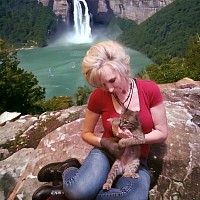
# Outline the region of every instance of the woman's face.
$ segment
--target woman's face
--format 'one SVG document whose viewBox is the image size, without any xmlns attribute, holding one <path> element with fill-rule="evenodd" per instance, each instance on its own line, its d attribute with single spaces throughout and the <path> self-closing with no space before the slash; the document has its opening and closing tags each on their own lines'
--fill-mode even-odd
<svg viewBox="0 0 200 200">
<path fill-rule="evenodd" d="M 101 70 L 101 78 L 100 80 L 102 87 L 100 88 L 106 91 L 110 91 L 108 92 L 115 93 L 117 95 L 119 95 L 126 92 L 128 90 L 129 84 L 126 78 L 119 73 L 118 71 L 114 70 L 113 70 L 109 67 L 103 66 Z"/>
</svg>

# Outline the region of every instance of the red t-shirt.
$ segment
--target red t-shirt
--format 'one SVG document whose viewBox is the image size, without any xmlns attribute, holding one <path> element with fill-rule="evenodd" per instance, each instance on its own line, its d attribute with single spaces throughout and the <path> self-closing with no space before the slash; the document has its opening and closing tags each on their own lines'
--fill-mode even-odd
<svg viewBox="0 0 200 200">
<path fill-rule="evenodd" d="M 143 80 L 139 79 L 135 79 L 136 85 L 137 85 L 140 107 L 139 116 L 142 124 L 142 128 L 144 133 L 146 134 L 150 132 L 151 132 L 154 127 L 152 117 L 149 109 L 157 105 L 163 101 L 161 93 L 159 88 L 155 82 L 151 81 Z M 102 138 L 103 137 L 107 137 L 105 138 L 111 137 L 113 136 L 112 132 L 111 123 L 107 121 L 107 119 L 115 117 L 119 117 L 120 114 L 116 112 L 116 111 L 112 102 L 112 100 L 111 93 L 97 88 L 92 93 L 89 100 L 88 104 L 88 108 L 89 110 L 98 114 L 101 114 L 104 131 Z M 141 144 L 141 157 L 147 157 L 149 153 L 150 147 L 151 146 L 147 144 L 143 144 L 142 146 Z"/>
</svg>

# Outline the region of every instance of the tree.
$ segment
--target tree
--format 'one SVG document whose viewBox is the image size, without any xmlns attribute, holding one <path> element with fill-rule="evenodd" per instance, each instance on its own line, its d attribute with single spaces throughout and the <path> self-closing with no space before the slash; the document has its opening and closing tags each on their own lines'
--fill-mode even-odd
<svg viewBox="0 0 200 200">
<path fill-rule="evenodd" d="M 91 92 L 90 88 L 86 86 L 79 86 L 75 95 L 76 106 L 77 105 L 82 105 L 86 104 L 89 96 Z"/>
<path fill-rule="evenodd" d="M 64 96 L 57 97 L 55 96 L 43 102 L 43 107 L 45 111 L 54 111 L 59 110 L 66 109 L 72 106 L 73 106 L 73 102 L 72 97 Z"/>
<path fill-rule="evenodd" d="M 4 41 L 0 39 L 0 96 L 0 113 L 7 111 L 11 111 L 20 112 L 23 114 L 33 114 L 41 111 L 40 103 L 44 100 L 45 96 L 45 89 L 38 85 L 38 80 L 33 74 L 26 71 L 18 67 L 19 62 L 17 59 L 17 54 L 16 50 L 12 48 L 9 44 Z"/>
<path fill-rule="evenodd" d="M 175 82 L 185 77 L 188 77 L 194 80 L 199 81 L 200 79 L 200 39 L 198 33 L 197 36 L 193 37 L 189 40 L 185 58 L 181 58 L 173 57 L 175 58 L 165 57 L 160 56 L 160 64 L 158 65 L 153 64 L 146 67 L 146 69 L 138 74 L 138 76 L 144 79 L 149 79 L 153 80 L 158 83 L 164 83 Z"/>
<path fill-rule="evenodd" d="M 130 25 L 129 29 L 125 30 L 117 39 L 123 44 L 129 47 L 141 52 L 145 54 L 149 57 L 154 61 L 158 61 L 157 56 L 160 55 L 165 55 L 175 57 L 185 57 L 185 52 L 187 48 L 187 41 L 190 36 L 196 35 L 196 33 L 200 32 L 200 19 L 199 21 L 200 13 L 200 0 L 176 0 L 171 3 L 163 8 L 158 12 L 137 26 Z"/>
<path fill-rule="evenodd" d="M 31 41 L 35 42 L 31 44 L 35 46 L 43 46 L 47 45 L 47 40 L 50 39 L 54 32 L 56 27 L 56 16 L 52 10 L 47 6 L 43 6 L 41 2 L 36 0 L 9 0 L 3 1 L 1 0 L 0 3 L 0 38 L 8 42 L 13 45 L 17 48 L 24 47 L 29 47 Z"/>
<path fill-rule="evenodd" d="M 198 33 L 197 35 L 190 40 L 189 41 L 188 48 L 186 52 L 186 58 L 185 62 L 187 66 L 189 69 L 188 74 L 189 72 L 189 76 L 190 76 L 195 80 L 199 81 L 200 79 L 200 37 Z"/>
</svg>

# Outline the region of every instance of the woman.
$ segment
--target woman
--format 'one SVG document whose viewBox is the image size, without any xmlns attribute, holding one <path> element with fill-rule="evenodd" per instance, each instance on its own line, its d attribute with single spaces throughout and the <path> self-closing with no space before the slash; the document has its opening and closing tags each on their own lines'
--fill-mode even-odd
<svg viewBox="0 0 200 200">
<path fill-rule="evenodd" d="M 82 65 L 83 74 L 90 85 L 96 88 L 92 93 L 89 99 L 82 131 L 82 139 L 88 143 L 94 146 L 81 167 L 74 165 L 63 169 L 63 188 L 66 198 L 71 200 L 75 199 L 90 200 L 94 199 L 99 200 L 144 200 L 148 199 L 148 193 L 150 185 L 150 175 L 147 166 L 147 159 L 149 152 L 150 144 L 164 142 L 167 137 L 167 124 L 165 108 L 163 103 L 162 96 L 158 87 L 154 82 L 131 78 L 131 74 L 129 58 L 122 47 L 118 43 L 111 41 L 105 41 L 97 44 L 91 47 L 83 60 Z M 141 142 L 141 149 L 140 166 L 138 170 L 139 176 L 137 179 L 124 177 L 118 177 L 109 191 L 103 191 L 102 187 L 106 180 L 112 164 L 115 158 L 119 158 L 122 154 L 124 150 L 119 148 L 117 143 L 113 138 L 112 128 L 110 123 L 107 119 L 120 116 L 122 109 L 122 105 L 131 110 L 135 111 L 139 111 L 139 115 L 145 137 L 145 141 L 135 141 L 135 145 Z M 97 136 L 94 132 L 97 122 L 101 116 L 104 130 L 102 138 Z M 46 167 L 37 176 L 43 178 L 49 173 L 50 169 Z M 119 137 L 128 137 L 119 129 Z M 56 168 L 56 162 L 52 165 Z M 68 161 L 62 163 L 67 163 Z"/>
</svg>

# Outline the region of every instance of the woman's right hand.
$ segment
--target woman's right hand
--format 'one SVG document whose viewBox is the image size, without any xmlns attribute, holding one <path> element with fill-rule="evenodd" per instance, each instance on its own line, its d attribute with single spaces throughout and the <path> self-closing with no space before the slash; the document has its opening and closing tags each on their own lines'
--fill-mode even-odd
<svg viewBox="0 0 200 200">
<path fill-rule="evenodd" d="M 126 129 L 122 130 L 119 126 L 117 130 L 117 135 L 116 136 L 120 138 L 132 138 L 133 137 L 133 133 L 130 133 L 132 132 L 128 129 Z"/>
<path fill-rule="evenodd" d="M 118 144 L 119 138 L 115 137 L 111 137 L 113 138 L 101 138 L 100 143 L 103 148 L 109 152 L 112 156 L 116 158 L 120 158 L 121 156 L 124 152 L 124 148 L 120 148 Z"/>
</svg>

